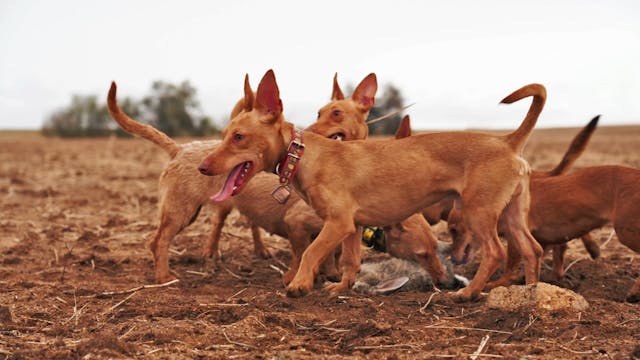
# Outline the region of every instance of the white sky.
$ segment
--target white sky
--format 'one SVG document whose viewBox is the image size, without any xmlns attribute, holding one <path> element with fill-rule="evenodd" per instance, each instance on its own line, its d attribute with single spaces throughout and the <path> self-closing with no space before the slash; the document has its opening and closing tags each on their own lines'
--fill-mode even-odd
<svg viewBox="0 0 640 360">
<path fill-rule="evenodd" d="M 414 129 L 513 128 L 520 123 L 530 102 L 498 107 L 499 100 L 521 86 L 533 82 L 543 83 L 548 89 L 547 105 L 538 123 L 540 127 L 584 125 L 593 115 L 603 114 L 602 125 L 640 123 L 640 1 L 401 1 L 190 1 L 72 1 L 0 0 L 0 128 L 39 128 L 49 112 L 68 104 L 72 94 L 96 94 L 105 98 L 111 80 L 117 80 L 120 96 L 144 97 L 155 78 L 175 82 L 187 79 L 198 89 L 198 97 L 205 112 L 221 122 L 241 95 L 244 74 L 249 73 L 254 89 L 266 69 L 274 68 L 288 120 L 303 126 L 313 122 L 318 108 L 330 98 L 332 74 L 338 72 L 341 85 L 355 84 L 370 72 L 376 72 L 380 86 L 391 82 L 400 88 L 407 102 L 417 103 L 409 111 Z"/>
</svg>

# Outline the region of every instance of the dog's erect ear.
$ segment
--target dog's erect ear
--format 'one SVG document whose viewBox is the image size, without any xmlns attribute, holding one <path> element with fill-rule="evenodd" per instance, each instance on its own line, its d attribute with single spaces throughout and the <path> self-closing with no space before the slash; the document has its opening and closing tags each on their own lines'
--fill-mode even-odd
<svg viewBox="0 0 640 360">
<path fill-rule="evenodd" d="M 254 94 L 250 86 L 248 74 L 245 75 L 244 88 L 244 112 L 248 112 L 252 111 L 253 107 L 254 99 Z"/>
<path fill-rule="evenodd" d="M 337 72 L 336 72 L 333 79 L 333 89 L 331 99 L 332 101 L 339 100 L 343 100 L 344 96 L 342 90 L 341 90 L 337 80 Z"/>
<path fill-rule="evenodd" d="M 375 96 L 377 89 L 377 79 L 375 74 L 371 73 L 362 80 L 353 93 L 352 98 L 355 101 L 360 105 L 367 111 L 371 109 L 374 105 L 375 100 Z"/>
<path fill-rule="evenodd" d="M 270 119 L 276 120 L 282 112 L 282 103 L 279 95 L 279 91 L 273 70 L 268 70 L 265 74 L 260 82 L 257 91 L 255 109 L 265 114 L 270 114 L 274 115 Z"/>
<path fill-rule="evenodd" d="M 400 139 L 411 136 L 411 131 L 409 115 L 405 115 L 401 121 L 401 122 L 395 134 L 395 139 Z"/>
</svg>

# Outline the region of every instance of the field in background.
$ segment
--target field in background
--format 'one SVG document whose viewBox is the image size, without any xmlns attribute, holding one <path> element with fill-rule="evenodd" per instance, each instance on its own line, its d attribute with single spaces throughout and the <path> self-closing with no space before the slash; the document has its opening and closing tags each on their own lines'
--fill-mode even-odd
<svg viewBox="0 0 640 360">
<path fill-rule="evenodd" d="M 287 240 L 263 234 L 274 259 L 254 259 L 249 231 L 244 220 L 234 212 L 227 221 L 221 244 L 223 258 L 214 270 L 199 254 L 210 229 L 210 208 L 205 208 L 197 221 L 177 236 L 172 245 L 171 266 L 182 281 L 164 288 L 139 288 L 153 282 L 152 259 L 144 240 L 157 226 L 157 179 L 167 159 L 166 153 L 141 139 L 89 139 L 67 140 L 44 138 L 35 133 L 0 132 L 0 322 L 0 358 L 112 358 L 135 357 L 158 358 L 403 358 L 469 357 L 488 334 L 483 356 L 511 358 L 528 357 L 546 359 L 596 357 L 623 358 L 640 357 L 640 305 L 624 303 L 624 295 L 640 272 L 640 256 L 620 244 L 615 236 L 603 247 L 601 259 L 591 261 L 579 242 L 572 242 L 565 265 L 572 264 L 564 281 L 552 282 L 548 268 L 543 268 L 542 280 L 572 289 L 586 298 L 591 308 L 580 314 L 555 313 L 542 315 L 527 311 L 505 312 L 487 309 L 484 299 L 468 304 L 455 304 L 446 293 L 403 292 L 374 298 L 349 291 L 334 299 L 317 289 L 302 300 L 285 297 L 279 274 L 290 259 Z M 640 167 L 640 126 L 599 128 L 576 167 L 611 164 Z M 526 149 L 526 157 L 535 169 L 549 169 L 558 162 L 577 129 L 537 129 Z M 610 225 L 592 234 L 604 244 L 612 232 Z M 469 277 L 473 276 L 477 262 L 456 270 Z M 441 223 L 435 227 L 440 239 L 448 240 Z"/>
</svg>

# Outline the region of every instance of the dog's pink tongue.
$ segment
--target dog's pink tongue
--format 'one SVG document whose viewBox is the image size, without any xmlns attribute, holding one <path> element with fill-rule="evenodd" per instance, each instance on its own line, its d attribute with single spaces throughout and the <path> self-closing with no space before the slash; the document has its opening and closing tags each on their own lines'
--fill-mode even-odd
<svg viewBox="0 0 640 360">
<path fill-rule="evenodd" d="M 214 195 L 209 199 L 215 202 L 220 202 L 224 201 L 228 199 L 232 196 L 236 180 L 239 175 L 242 164 L 240 164 L 234 167 L 228 176 L 223 187 L 217 194 Z"/>
</svg>

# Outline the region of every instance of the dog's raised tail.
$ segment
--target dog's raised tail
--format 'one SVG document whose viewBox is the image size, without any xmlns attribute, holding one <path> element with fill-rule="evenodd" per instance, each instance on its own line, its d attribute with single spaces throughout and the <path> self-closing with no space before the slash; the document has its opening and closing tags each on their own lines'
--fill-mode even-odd
<svg viewBox="0 0 640 360">
<path fill-rule="evenodd" d="M 575 136 L 568 149 L 561 161 L 556 167 L 548 172 L 548 176 L 554 176 L 561 175 L 571 168 L 574 163 L 584 151 L 599 121 L 600 115 L 597 115 Z"/>
<path fill-rule="evenodd" d="M 156 144 L 168 153 L 171 158 L 174 158 L 180 149 L 179 145 L 165 134 L 152 126 L 140 123 L 132 119 L 121 110 L 116 100 L 117 87 L 115 82 L 112 81 L 107 100 L 107 105 L 109 112 L 114 120 L 119 124 L 122 129 L 129 133 L 146 139 Z"/>
<path fill-rule="evenodd" d="M 534 83 L 525 86 L 517 90 L 502 100 L 501 103 L 510 104 L 526 97 L 533 96 L 533 101 L 524 120 L 518 129 L 506 136 L 506 140 L 512 148 L 519 153 L 521 153 L 527 140 L 533 129 L 544 106 L 546 99 L 546 90 L 543 85 Z"/>
</svg>

